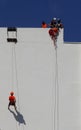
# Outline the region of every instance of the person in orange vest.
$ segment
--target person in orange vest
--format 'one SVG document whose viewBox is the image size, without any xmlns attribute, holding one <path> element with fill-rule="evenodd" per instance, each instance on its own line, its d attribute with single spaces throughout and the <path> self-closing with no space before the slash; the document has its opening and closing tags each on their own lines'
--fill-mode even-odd
<svg viewBox="0 0 81 130">
<path fill-rule="evenodd" d="M 43 20 L 42 24 L 42 28 L 47 28 L 47 25 Z"/>
<path fill-rule="evenodd" d="M 14 92 L 10 92 L 9 100 L 8 109 L 9 109 L 11 105 L 14 106 L 14 107 L 16 111 L 16 99 L 14 95 Z"/>
</svg>

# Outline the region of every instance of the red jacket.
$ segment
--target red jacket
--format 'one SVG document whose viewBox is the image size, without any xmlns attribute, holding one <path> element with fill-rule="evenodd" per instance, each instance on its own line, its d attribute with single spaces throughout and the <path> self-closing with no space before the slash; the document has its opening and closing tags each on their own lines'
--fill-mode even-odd
<svg viewBox="0 0 81 130">
<path fill-rule="evenodd" d="M 11 102 L 15 102 L 16 100 L 15 96 L 9 96 L 9 101 Z"/>
</svg>

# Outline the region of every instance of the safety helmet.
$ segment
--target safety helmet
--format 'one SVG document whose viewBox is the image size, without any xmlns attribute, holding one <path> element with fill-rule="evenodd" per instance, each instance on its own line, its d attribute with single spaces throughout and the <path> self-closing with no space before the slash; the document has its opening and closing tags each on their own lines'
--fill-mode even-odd
<svg viewBox="0 0 81 130">
<path fill-rule="evenodd" d="M 54 20 L 56 20 L 55 16 L 53 19 Z"/>
<path fill-rule="evenodd" d="M 14 94 L 13 90 L 11 93 L 10 91 L 10 95 L 14 95 Z"/>
</svg>

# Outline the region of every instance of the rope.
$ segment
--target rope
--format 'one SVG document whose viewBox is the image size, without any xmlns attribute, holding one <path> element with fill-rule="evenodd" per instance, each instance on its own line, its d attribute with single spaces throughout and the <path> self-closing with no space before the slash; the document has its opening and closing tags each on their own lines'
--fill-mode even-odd
<svg viewBox="0 0 81 130">
<path fill-rule="evenodd" d="M 56 42 L 54 45 L 55 49 L 55 58 L 56 56 L 55 65 L 55 87 L 52 88 L 52 96 L 54 99 L 55 100 L 51 99 L 54 101 L 52 101 L 53 103 L 53 113 L 52 111 L 53 118 L 53 122 L 52 120 L 53 124 L 52 123 L 53 127 L 52 129 L 55 130 L 59 130 L 59 89 L 58 76 L 58 62 L 57 49 L 55 46 Z M 53 95 L 54 93 L 54 97 Z"/>
<path fill-rule="evenodd" d="M 11 63 L 11 67 L 12 67 L 11 71 L 12 69 L 11 74 L 12 72 L 11 76 L 12 74 L 11 78 L 12 76 L 11 85 L 12 90 L 13 92 L 14 80 L 14 70 L 13 72 L 14 68 L 14 66 L 13 62 L 14 64 L 13 59 L 14 55 L 13 50 L 13 43 L 12 46 L 12 50 Z"/>
<path fill-rule="evenodd" d="M 57 67 L 55 63 L 55 91 L 54 96 L 55 94 L 54 99 L 55 97 L 54 104 L 54 130 L 56 130 L 56 108 L 57 100 L 56 102 L 57 98 L 57 85 L 56 87 L 57 83 L 56 82 L 57 78 L 56 71 L 56 67 Z"/>
<path fill-rule="evenodd" d="M 19 89 L 18 80 L 17 67 L 17 61 L 16 56 L 15 43 L 13 46 L 14 59 L 14 65 L 15 73 L 15 77 L 16 81 L 14 82 L 16 82 L 17 94 L 18 99 L 17 100 L 18 104 L 18 108 L 20 112 L 20 108 L 19 97 Z M 18 126 L 16 121 L 16 129 L 18 130 Z M 20 126 L 20 123 L 19 124 Z M 19 129 L 20 129 L 20 128 L 19 127 Z"/>
<path fill-rule="evenodd" d="M 14 54 L 15 66 L 15 70 L 16 82 L 17 91 L 18 101 L 18 108 L 20 112 L 20 108 L 19 95 L 19 88 L 18 79 L 17 66 L 17 60 L 16 56 L 15 43 L 14 45 Z M 22 130 L 24 130 L 24 125 L 22 125 Z M 20 127 L 20 122 L 19 125 Z M 19 129 L 20 129 L 20 128 L 19 127 Z"/>
<path fill-rule="evenodd" d="M 56 74 L 55 79 L 56 91 L 56 103 L 57 115 L 56 113 L 57 117 L 57 130 L 59 130 L 59 89 L 58 76 L 58 62 L 57 57 L 58 59 L 57 52 L 57 47 L 56 50 L 56 73 L 55 71 Z"/>
<path fill-rule="evenodd" d="M 11 82 L 12 80 L 11 86 L 12 91 L 11 89 L 12 92 L 14 90 L 14 86 L 15 82 L 14 79 L 16 79 L 17 92 L 18 98 L 18 103 L 19 109 L 20 111 L 19 98 L 19 93 L 18 82 L 17 69 L 16 55 L 15 47 L 15 43 L 11 43 L 12 51 L 11 61 L 12 69 L 11 73 L 13 74 L 11 74 L 12 76 L 11 75 L 12 79 Z M 13 32 L 12 35 L 14 36 Z M 7 35 L 8 37 L 8 32 Z M 17 38 L 17 33 L 16 36 Z M 14 72 L 14 70 L 15 70 L 15 71 Z M 14 78 L 14 76 L 15 76 L 15 77 Z"/>
<path fill-rule="evenodd" d="M 15 77 L 16 81 L 17 93 L 18 99 L 18 103 L 19 111 L 20 109 L 19 96 L 19 89 L 18 80 L 17 67 L 17 63 L 16 54 L 15 47 L 15 43 L 14 46 L 14 60 L 15 64 L 14 62 L 15 66 Z"/>
<path fill-rule="evenodd" d="M 14 83 L 15 85 L 14 76 L 15 76 L 14 71 L 14 43 L 11 43 L 12 52 L 11 57 L 11 74 L 12 72 L 11 76 L 12 74 L 11 78 L 12 76 L 11 85 L 11 91 L 14 91 Z M 17 121 L 16 123 L 16 130 L 18 130 Z"/>
</svg>

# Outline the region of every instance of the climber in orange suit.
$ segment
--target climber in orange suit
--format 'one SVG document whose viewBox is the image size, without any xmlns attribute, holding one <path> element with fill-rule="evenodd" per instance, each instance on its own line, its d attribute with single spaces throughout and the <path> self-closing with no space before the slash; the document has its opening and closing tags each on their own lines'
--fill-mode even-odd
<svg viewBox="0 0 81 130">
<path fill-rule="evenodd" d="M 11 105 L 14 106 L 14 107 L 16 111 L 16 97 L 14 96 L 14 92 L 10 92 L 9 100 L 8 109 L 9 109 Z"/>
</svg>

